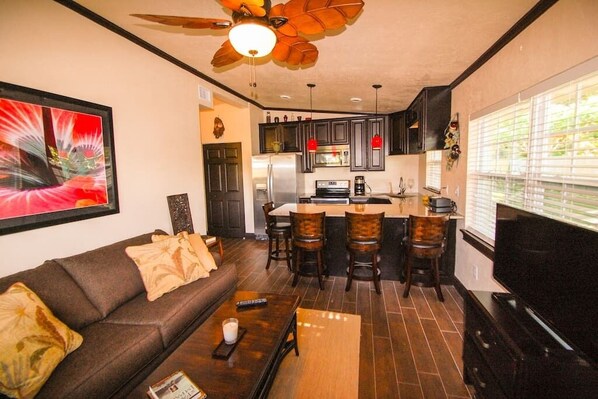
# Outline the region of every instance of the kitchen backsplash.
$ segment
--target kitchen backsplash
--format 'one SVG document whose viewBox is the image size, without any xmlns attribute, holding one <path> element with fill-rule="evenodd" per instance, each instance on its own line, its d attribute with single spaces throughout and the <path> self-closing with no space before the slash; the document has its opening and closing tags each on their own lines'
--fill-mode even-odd
<svg viewBox="0 0 598 399">
<path fill-rule="evenodd" d="M 379 172 L 351 172 L 349 167 L 317 168 L 314 173 L 305 173 L 305 194 L 315 193 L 315 180 L 327 180 L 329 179 L 340 180 L 351 180 L 351 192 L 353 192 L 353 183 L 356 176 L 364 176 L 367 183 L 374 193 L 387 193 L 391 191 L 391 186 L 393 194 L 397 192 L 400 178 L 403 177 L 404 181 L 410 178 L 414 180 L 414 184 L 412 192 L 417 192 L 420 185 L 418 180 L 419 172 L 419 155 L 403 155 L 399 156 L 387 156 L 385 160 L 385 171 Z"/>
</svg>

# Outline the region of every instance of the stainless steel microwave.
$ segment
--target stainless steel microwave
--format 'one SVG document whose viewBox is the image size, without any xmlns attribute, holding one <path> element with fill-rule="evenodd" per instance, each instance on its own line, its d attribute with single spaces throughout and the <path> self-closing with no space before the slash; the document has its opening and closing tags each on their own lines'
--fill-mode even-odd
<svg viewBox="0 0 598 399">
<path fill-rule="evenodd" d="M 315 155 L 314 164 L 315 167 L 331 167 L 350 166 L 350 149 L 349 145 L 337 145 L 333 146 L 319 146 L 316 151 Z"/>
</svg>

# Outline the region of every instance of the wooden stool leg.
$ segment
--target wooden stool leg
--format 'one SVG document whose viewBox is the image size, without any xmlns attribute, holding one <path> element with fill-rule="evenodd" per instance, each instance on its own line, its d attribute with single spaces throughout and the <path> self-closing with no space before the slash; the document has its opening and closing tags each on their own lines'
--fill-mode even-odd
<svg viewBox="0 0 598 399">
<path fill-rule="evenodd" d="M 317 254 L 317 275 L 320 288 L 320 290 L 324 290 L 322 278 L 323 271 L 322 262 L 322 251 L 318 249 Z"/>
<path fill-rule="evenodd" d="M 442 293 L 440 284 L 439 265 L 439 257 L 437 257 L 433 260 L 434 266 L 433 265 L 434 272 L 435 288 L 438 298 L 440 302 L 444 302 L 443 294 Z"/>
<path fill-rule="evenodd" d="M 302 249 L 297 247 L 296 252 L 296 256 L 293 257 L 293 262 L 294 266 L 293 268 L 294 276 L 292 284 L 293 288 L 297 285 L 299 277 L 299 268 L 301 263 L 302 253 Z"/>
<path fill-rule="evenodd" d="M 372 254 L 372 265 L 373 279 L 376 292 L 379 296 L 381 293 L 380 281 L 380 277 L 378 274 L 377 257 L 377 253 Z"/>
<path fill-rule="evenodd" d="M 349 269 L 347 278 L 347 282 L 346 286 L 345 291 L 349 291 L 351 289 L 352 281 L 353 274 L 355 265 L 354 253 L 350 251 Z"/>
<path fill-rule="evenodd" d="M 287 266 L 290 271 L 292 271 L 290 260 L 291 260 L 291 252 L 289 246 L 289 238 L 287 237 L 285 237 L 285 246 L 286 260 Z"/>
<path fill-rule="evenodd" d="M 410 295 L 409 294 L 411 284 L 411 280 L 412 276 L 411 277 L 412 269 L 412 257 L 409 255 L 407 255 L 406 270 L 405 275 L 406 273 L 405 291 L 404 289 L 403 297 L 406 298 Z"/>
<path fill-rule="evenodd" d="M 272 238 L 270 237 L 269 236 L 268 254 L 268 258 L 267 263 L 266 270 L 268 270 L 270 266 L 272 258 Z"/>
</svg>

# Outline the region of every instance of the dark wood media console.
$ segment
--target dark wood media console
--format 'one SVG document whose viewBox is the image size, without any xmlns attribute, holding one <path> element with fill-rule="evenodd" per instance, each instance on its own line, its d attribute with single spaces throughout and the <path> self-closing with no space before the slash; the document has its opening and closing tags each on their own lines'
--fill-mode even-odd
<svg viewBox="0 0 598 399">
<path fill-rule="evenodd" d="M 466 298 L 466 328 L 463 353 L 464 367 L 464 382 L 475 385 L 477 398 L 544 398 L 598 398 L 598 370 L 581 355 L 570 349 L 534 318 L 524 304 L 515 302 L 511 295 L 477 291 L 468 291 Z"/>
</svg>

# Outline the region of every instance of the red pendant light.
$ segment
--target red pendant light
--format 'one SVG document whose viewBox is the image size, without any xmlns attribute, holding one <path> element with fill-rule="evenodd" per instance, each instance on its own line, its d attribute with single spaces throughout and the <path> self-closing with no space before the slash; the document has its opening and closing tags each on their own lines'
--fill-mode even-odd
<svg viewBox="0 0 598 399">
<path fill-rule="evenodd" d="M 378 93 L 378 89 L 382 87 L 383 86 L 379 84 L 375 84 L 372 86 L 376 91 L 375 114 L 375 122 L 372 126 L 376 126 L 375 131 L 376 131 L 371 140 L 371 145 L 372 149 L 381 149 L 382 147 L 382 138 L 379 133 L 379 129 L 380 125 L 377 119 L 377 115 Z"/>
<path fill-rule="evenodd" d="M 312 91 L 312 90 L 316 85 L 312 83 L 310 83 L 306 85 L 309 87 L 310 91 L 310 122 L 309 133 L 310 137 L 307 141 L 307 148 L 309 153 L 315 153 L 319 144 L 313 135 L 312 123 L 313 117 Z"/>
</svg>

